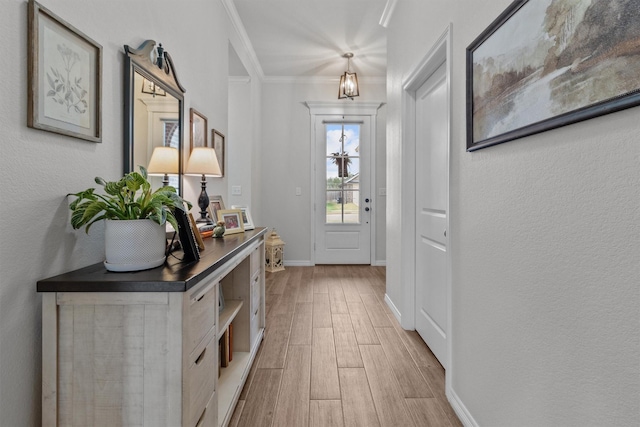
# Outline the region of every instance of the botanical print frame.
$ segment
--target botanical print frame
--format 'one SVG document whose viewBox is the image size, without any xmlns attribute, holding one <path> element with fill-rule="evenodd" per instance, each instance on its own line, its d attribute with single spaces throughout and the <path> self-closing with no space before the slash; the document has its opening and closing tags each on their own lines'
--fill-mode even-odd
<svg viewBox="0 0 640 427">
<path fill-rule="evenodd" d="M 255 226 L 252 219 L 249 208 L 246 206 L 232 205 L 232 209 L 237 209 L 241 211 L 244 229 L 245 230 L 251 230 L 255 229 Z"/>
<path fill-rule="evenodd" d="M 467 49 L 467 151 L 472 151 L 624 109 L 640 104 L 640 54 L 637 50 L 637 41 L 640 37 L 640 11 L 635 0 L 595 0 L 590 2 L 566 0 L 515 0 Z"/>
<path fill-rule="evenodd" d="M 207 118 L 196 110 L 190 107 L 190 152 L 197 147 L 207 147 Z"/>
<path fill-rule="evenodd" d="M 70 136 L 94 142 L 102 142 L 101 96 L 102 92 L 102 46 L 34 0 L 30 0 L 28 6 L 28 106 L 27 123 L 29 127 Z"/>
<path fill-rule="evenodd" d="M 213 196 L 209 196 L 210 203 L 209 204 L 209 213 L 214 223 L 218 221 L 218 212 L 221 210 L 225 210 L 225 206 L 221 195 L 217 195 Z"/>
<path fill-rule="evenodd" d="M 225 171 L 225 136 L 220 132 L 212 128 L 212 137 L 211 135 L 212 143 L 212 147 L 214 148 L 219 164 L 221 172 L 221 176 L 224 177 Z"/>
<path fill-rule="evenodd" d="M 217 212 L 219 220 L 225 222 L 225 235 L 240 233 L 244 233 L 244 227 L 242 218 L 242 214 L 241 210 L 237 209 L 232 209 L 230 210 L 221 210 Z"/>
</svg>

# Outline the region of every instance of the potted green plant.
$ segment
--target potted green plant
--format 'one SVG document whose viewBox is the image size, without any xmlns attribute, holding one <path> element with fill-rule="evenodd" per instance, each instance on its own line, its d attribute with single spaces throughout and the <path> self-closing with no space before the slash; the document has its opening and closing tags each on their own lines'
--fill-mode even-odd
<svg viewBox="0 0 640 427">
<path fill-rule="evenodd" d="M 140 171 L 127 173 L 120 180 L 109 182 L 99 177 L 95 177 L 95 182 L 104 187 L 104 195 L 95 193 L 95 187 L 71 195 L 77 197 L 69 206 L 72 212 L 71 225 L 75 230 L 84 226 L 87 233 L 95 222 L 105 219 L 105 267 L 111 271 L 135 271 L 157 267 L 165 262 L 166 237 L 165 226 L 167 220 L 177 231 L 178 227 L 173 209 L 184 210 L 184 201 L 177 193 L 175 187 L 165 186 L 153 191 L 147 179 L 146 169 L 141 166 Z M 191 204 L 186 202 L 190 209 Z"/>
</svg>

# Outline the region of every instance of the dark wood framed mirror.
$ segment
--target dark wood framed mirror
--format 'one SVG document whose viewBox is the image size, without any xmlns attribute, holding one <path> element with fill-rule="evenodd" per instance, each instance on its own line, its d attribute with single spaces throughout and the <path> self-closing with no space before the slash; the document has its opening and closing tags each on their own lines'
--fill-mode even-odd
<svg viewBox="0 0 640 427">
<path fill-rule="evenodd" d="M 185 90 L 179 82 L 171 58 L 160 43 L 156 48 L 156 42 L 148 39 L 136 49 L 125 44 L 124 86 L 124 172 L 137 171 L 140 165 L 148 169 L 150 181 L 154 189 L 167 184 L 175 187 L 182 196 L 183 152 L 183 125 L 184 96 Z M 174 156 L 176 150 L 163 150 L 169 152 L 171 161 L 158 163 L 159 147 L 171 147 L 177 149 L 177 166 Z M 150 166 L 153 157 L 154 165 Z"/>
</svg>

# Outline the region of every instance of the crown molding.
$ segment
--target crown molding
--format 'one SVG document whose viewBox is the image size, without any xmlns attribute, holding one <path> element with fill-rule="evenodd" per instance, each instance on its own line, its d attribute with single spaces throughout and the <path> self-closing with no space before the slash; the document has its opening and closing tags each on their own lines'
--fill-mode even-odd
<svg viewBox="0 0 640 427">
<path fill-rule="evenodd" d="M 262 68 L 259 62 L 254 49 L 238 13 L 233 0 L 221 0 L 228 17 L 236 32 L 253 68 L 256 72 L 260 81 L 264 80 L 265 76 Z"/>
<path fill-rule="evenodd" d="M 398 2 L 398 0 L 387 0 L 387 2 L 384 10 L 380 19 L 379 23 L 382 27 L 387 28 L 394 12 L 396 6 Z"/>
<path fill-rule="evenodd" d="M 251 77 L 249 76 L 229 76 L 228 79 L 229 83 L 247 83 L 251 82 Z"/>
</svg>

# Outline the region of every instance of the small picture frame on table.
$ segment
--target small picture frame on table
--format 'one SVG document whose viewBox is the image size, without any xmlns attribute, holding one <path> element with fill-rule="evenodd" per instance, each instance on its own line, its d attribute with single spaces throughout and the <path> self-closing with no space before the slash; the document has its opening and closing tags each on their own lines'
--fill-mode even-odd
<svg viewBox="0 0 640 427">
<path fill-rule="evenodd" d="M 188 212 L 188 215 L 191 227 L 199 249 L 201 251 L 205 249 L 205 247 L 203 239 L 198 228 L 195 220 L 192 214 Z"/>
<path fill-rule="evenodd" d="M 242 218 L 242 214 L 241 210 L 237 209 L 232 209 L 230 210 L 221 210 L 217 212 L 218 218 L 220 221 L 224 221 L 225 225 L 225 235 L 227 235 L 244 232 L 244 227 Z"/>
<path fill-rule="evenodd" d="M 221 195 L 215 195 L 213 196 L 209 196 L 210 203 L 208 208 L 211 219 L 215 223 L 220 220 L 218 216 L 218 211 L 226 209 Z"/>
<path fill-rule="evenodd" d="M 192 228 L 189 218 L 187 214 L 188 210 L 186 205 L 184 205 L 184 209 L 175 208 L 173 212 L 178 226 L 178 234 L 184 254 L 183 261 L 185 262 L 198 261 L 200 258 L 200 254 L 193 229 Z"/>
<path fill-rule="evenodd" d="M 251 230 L 255 229 L 255 226 L 252 219 L 248 206 L 232 205 L 232 209 L 237 209 L 241 211 L 242 219 L 245 232 L 247 230 Z"/>
<path fill-rule="evenodd" d="M 102 46 L 35 1 L 29 0 L 28 7 L 28 105 L 27 123 L 28 127 L 34 128 L 95 142 L 102 142 L 101 122 L 102 70 Z"/>
</svg>

